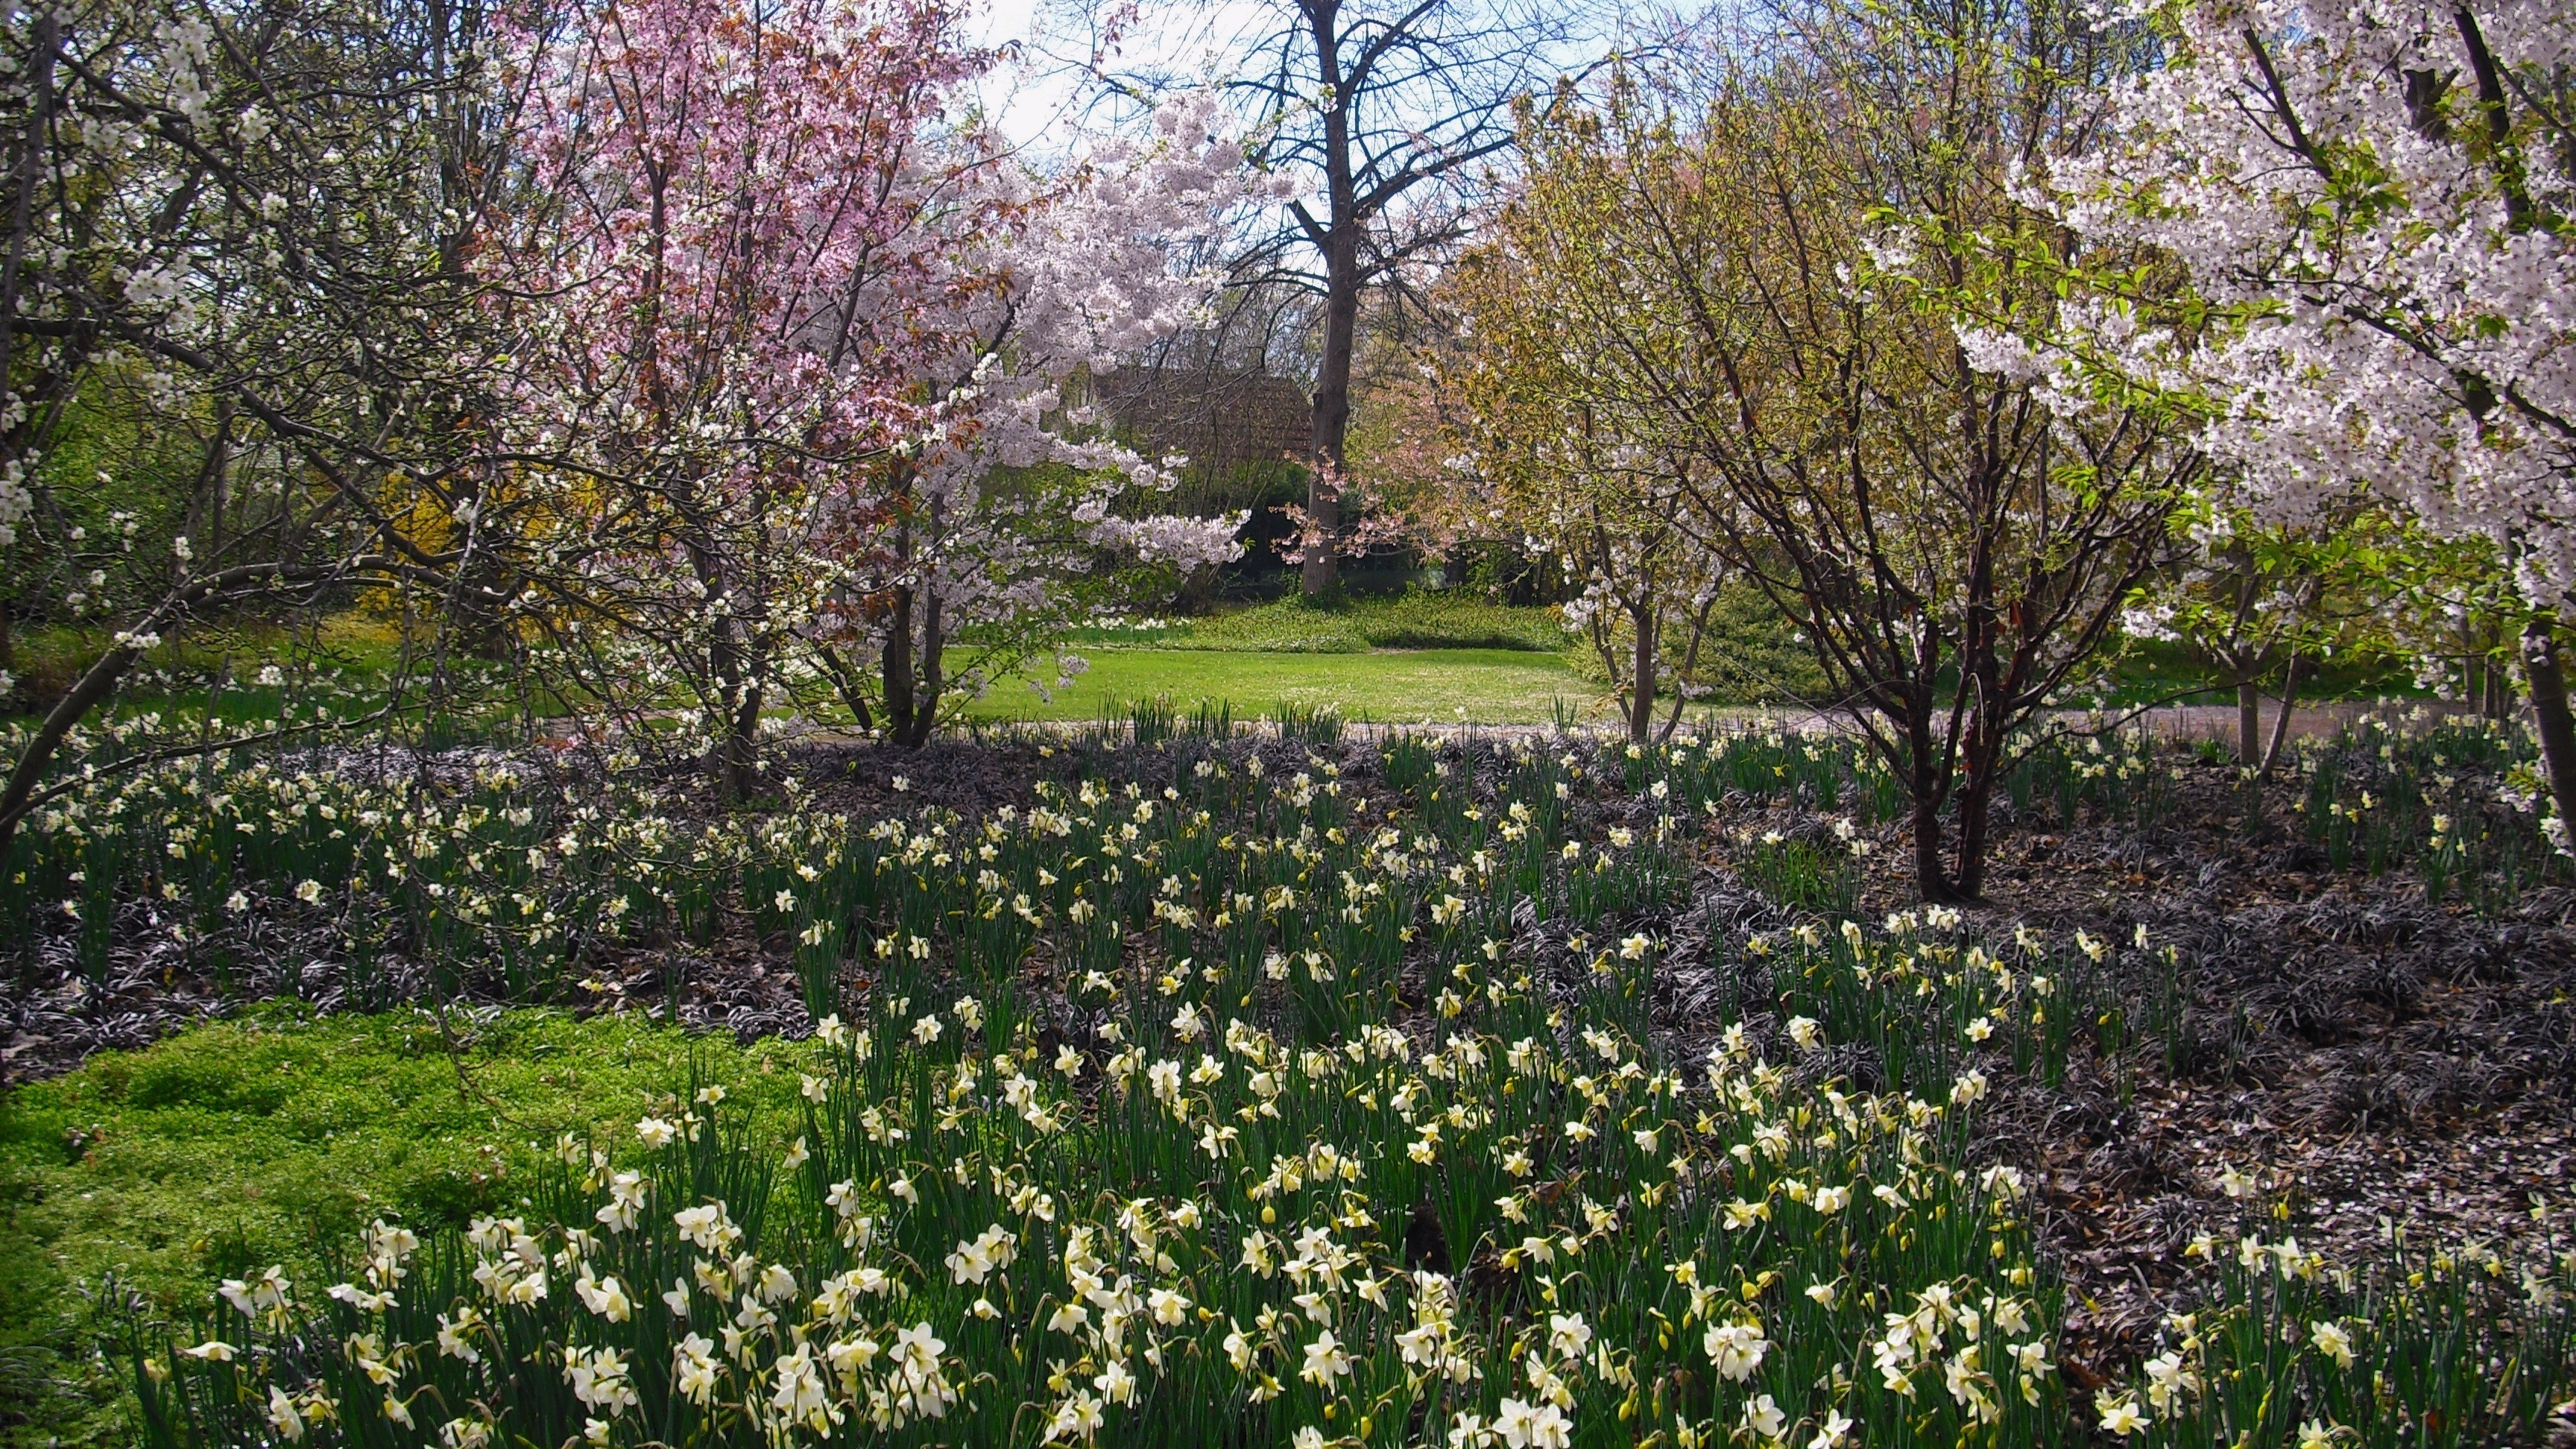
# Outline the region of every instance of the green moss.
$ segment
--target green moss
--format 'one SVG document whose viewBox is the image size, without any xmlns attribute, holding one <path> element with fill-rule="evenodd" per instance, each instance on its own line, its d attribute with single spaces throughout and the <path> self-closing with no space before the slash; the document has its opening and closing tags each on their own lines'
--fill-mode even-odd
<svg viewBox="0 0 2576 1449">
<path fill-rule="evenodd" d="M 797 1074 L 771 1064 L 765 1051 L 615 1016 L 578 1021 L 559 1012 L 517 1011 L 479 1022 L 455 1015 L 449 1033 L 428 1013 L 306 1019 L 284 1013 L 204 1026 L 140 1052 L 104 1054 L 76 1073 L 0 1094 L 0 1445 L 106 1442 L 124 1438 L 119 1388 L 90 1361 L 96 1291 L 110 1281 L 159 1305 L 201 1302 L 217 1281 L 275 1263 L 302 1279 L 374 1216 L 428 1228 L 516 1204 L 516 1185 L 561 1132 L 619 1128 L 684 1088 L 693 1074 L 724 1084 L 768 1134 L 792 1135 Z"/>
</svg>

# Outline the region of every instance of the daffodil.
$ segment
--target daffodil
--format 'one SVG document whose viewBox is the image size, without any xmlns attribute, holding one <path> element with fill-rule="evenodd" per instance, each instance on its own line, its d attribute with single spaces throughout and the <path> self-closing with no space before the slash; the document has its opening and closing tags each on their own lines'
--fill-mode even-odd
<svg viewBox="0 0 2576 1449">
<path fill-rule="evenodd" d="M 2123 1394 L 2115 1394 L 2108 1388 L 2096 1391 L 2095 1407 L 2099 1417 L 2099 1428 L 2123 1439 L 2143 1432 L 2154 1422 L 2140 1408 L 2136 1398 Z"/>
</svg>

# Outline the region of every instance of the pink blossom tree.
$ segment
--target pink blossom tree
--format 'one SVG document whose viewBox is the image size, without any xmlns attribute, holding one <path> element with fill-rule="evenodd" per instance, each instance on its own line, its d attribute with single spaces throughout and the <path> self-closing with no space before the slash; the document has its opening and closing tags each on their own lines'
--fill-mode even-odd
<svg viewBox="0 0 2576 1449">
<path fill-rule="evenodd" d="M 917 319 L 976 281 L 959 254 L 986 217 L 952 187 L 954 160 L 936 132 L 948 90 L 977 68 L 942 0 L 609 0 L 571 13 L 556 30 L 521 34 L 512 78 L 531 92 L 519 203 L 481 264 L 508 287 L 515 384 L 501 406 L 521 464 L 493 486 L 542 492 L 551 507 L 526 616 L 551 633 L 573 682 L 614 708 L 673 712 L 729 792 L 752 789 L 760 717 L 816 589 L 803 560 L 826 515 L 873 488 L 878 465 L 933 411 L 916 383 L 949 340 Z"/>
<path fill-rule="evenodd" d="M 2181 301 L 2102 307 L 2062 346 L 2103 369 L 2200 397 L 2208 410 L 2201 441 L 2267 522 L 2316 520 L 2360 497 L 2407 509 L 2438 536 L 2489 541 L 2528 609 L 2521 650 L 2559 819 L 2576 821 L 2576 736 L 2560 654 L 2560 629 L 2576 612 L 2576 189 L 2568 68 L 2576 56 L 2576 7 L 2559 0 L 2168 0 L 2148 12 L 2167 34 L 2169 63 L 2120 87 L 2114 143 L 2053 168 L 2060 214 L 2095 241 L 2145 243 L 2178 259 L 2191 284 Z"/>
<path fill-rule="evenodd" d="M 535 95 L 522 203 L 485 265 L 510 280 L 516 384 L 504 407 L 522 462 L 495 486 L 542 491 L 549 531 L 524 606 L 582 689 L 628 714 L 631 739 L 678 733 L 737 795 L 754 788 L 762 717 L 800 677 L 827 676 L 864 716 L 872 693 L 900 741 L 918 744 L 953 693 L 942 648 L 961 626 L 1018 627 L 1024 639 L 1063 619 L 1064 582 L 1110 554 L 1196 566 L 1232 531 L 1114 512 L 1117 494 L 1159 470 L 1101 437 L 1063 396 L 1064 384 L 1178 323 L 1192 282 L 1168 269 L 1163 242 L 1229 204 L 1241 150 L 1174 111 L 1163 129 L 1058 177 L 1037 174 L 978 128 L 949 121 L 948 96 L 987 61 L 960 44 L 957 12 L 936 0 L 604 0 L 552 32 L 523 35 L 518 74 Z M 883 658 L 880 689 L 842 651 Z"/>
</svg>

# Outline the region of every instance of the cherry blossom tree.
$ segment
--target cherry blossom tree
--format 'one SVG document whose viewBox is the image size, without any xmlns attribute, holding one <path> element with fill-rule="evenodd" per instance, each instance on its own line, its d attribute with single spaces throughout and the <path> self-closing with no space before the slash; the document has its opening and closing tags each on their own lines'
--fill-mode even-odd
<svg viewBox="0 0 2576 1449">
<path fill-rule="evenodd" d="M 646 710 L 672 713 L 728 792 L 753 790 L 759 728 L 779 671 L 820 596 L 806 560 L 827 512 L 870 493 L 881 463 L 936 411 L 917 384 L 947 340 L 915 317 L 976 280 L 958 265 L 990 211 L 951 184 L 975 148 L 936 134 L 948 91 L 980 64 L 960 43 L 957 12 L 932 0 L 608 0 L 517 36 L 511 79 L 531 95 L 512 210 L 482 265 L 502 288 L 515 379 L 497 423 L 519 461 L 492 484 L 543 496 L 526 618 L 549 634 L 574 683 L 639 725 Z"/>
<path fill-rule="evenodd" d="M 82 0 L 9 10 L 0 24 L 0 175 L 5 177 L 7 238 L 0 263 L 0 697 L 10 693 L 9 614 L 96 630 L 103 639 L 29 730 L 11 732 L 0 790 L 0 853 L 21 819 L 86 774 L 111 774 L 262 738 L 299 737 L 353 723 L 307 709 L 238 730 L 213 711 L 92 729 L 157 645 L 240 618 L 278 624 L 354 594 L 436 597 L 456 573 L 446 508 L 472 467 L 462 416 L 478 393 L 467 301 L 474 284 L 460 271 L 498 102 L 474 68 L 486 21 L 480 8 L 377 0 L 254 0 L 214 7 L 169 0 Z"/>
<path fill-rule="evenodd" d="M 980 284 L 949 289 L 950 305 L 929 322 L 943 342 L 922 377 L 936 421 L 887 465 L 883 498 L 857 504 L 834 559 L 835 607 L 824 625 L 823 665 L 852 712 L 906 746 L 926 741 L 943 707 L 979 692 L 1041 651 L 1089 610 L 1128 604 L 1136 593 L 1236 556 L 1243 517 L 1187 518 L 1152 511 L 1154 498 L 1172 489 L 1176 459 L 1149 459 L 1112 438 L 1087 396 L 1090 383 L 1195 320 L 1217 280 L 1174 263 L 1214 234 L 1247 185 L 1242 151 L 1210 95 L 1171 99 L 1137 135 L 1101 139 L 1052 177 L 1003 159 L 976 169 L 960 184 L 981 192 L 988 221 L 954 261 Z M 884 661 L 877 690 L 827 642 L 835 634 Z M 971 659 L 952 669 L 948 649 L 962 634 L 976 640 Z"/>
<path fill-rule="evenodd" d="M 961 44 L 958 12 L 937 0 L 605 0 L 554 31 L 524 33 L 514 68 L 532 94 L 521 203 L 486 265 L 507 283 L 517 384 L 505 407 L 519 462 L 496 485 L 548 499 L 524 608 L 577 685 L 625 715 L 630 739 L 679 732 L 730 793 L 754 790 L 763 717 L 808 671 L 830 681 L 866 723 L 876 708 L 900 743 L 926 739 L 942 704 L 1041 643 L 1113 557 L 1182 570 L 1224 552 L 1234 524 L 1140 517 L 1120 496 L 1161 469 L 1108 440 L 1066 387 L 1179 324 L 1198 284 L 1170 267 L 1166 244 L 1233 204 L 1241 147 L 1209 129 L 1210 106 L 1174 104 L 1147 135 L 1097 148 L 1085 163 L 1042 173 L 948 111 L 952 94 L 988 61 Z M 1012 642 L 952 680 L 944 649 L 966 627 Z"/>
<path fill-rule="evenodd" d="M 2174 0 L 2145 7 L 2169 45 L 2168 63 L 2119 87 L 2108 143 L 2057 163 L 2049 175 L 2059 213 L 2093 239 L 2158 247 L 2186 270 L 2193 294 L 2170 306 L 2143 297 L 2103 309 L 2075 349 L 2091 364 L 2204 400 L 2203 447 L 2243 478 L 2245 500 L 2271 521 L 2317 519 L 2360 494 L 2410 511 L 2438 536 L 2489 541 L 2526 607 L 2520 652 L 2560 820 L 2576 819 L 2576 722 L 2569 710 L 2560 634 L 2576 610 L 2576 229 L 2571 229 L 2576 9 L 2563 0 Z"/>
</svg>

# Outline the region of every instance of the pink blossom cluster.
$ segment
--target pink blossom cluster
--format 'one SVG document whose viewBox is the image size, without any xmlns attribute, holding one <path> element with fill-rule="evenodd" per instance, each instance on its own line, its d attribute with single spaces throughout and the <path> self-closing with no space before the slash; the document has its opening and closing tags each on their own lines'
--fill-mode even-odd
<svg viewBox="0 0 2576 1449">
<path fill-rule="evenodd" d="M 947 339 L 918 321 L 923 305 L 976 282 L 957 267 L 962 217 L 944 185 L 954 164 L 933 141 L 946 93 L 981 63 L 957 43 L 958 14 L 937 0 L 613 0 L 573 14 L 556 33 L 520 33 L 515 64 L 531 98 L 523 136 L 527 203 L 503 221 L 482 263 L 518 309 L 517 411 L 569 460 L 613 477 L 663 472 L 759 491 L 780 473 L 815 481 L 891 448 L 923 412 L 916 381 Z"/>
</svg>

